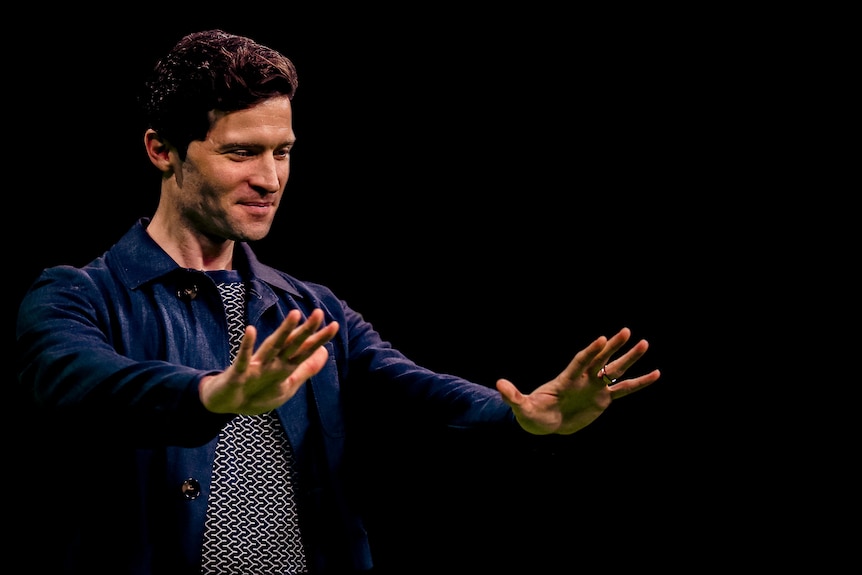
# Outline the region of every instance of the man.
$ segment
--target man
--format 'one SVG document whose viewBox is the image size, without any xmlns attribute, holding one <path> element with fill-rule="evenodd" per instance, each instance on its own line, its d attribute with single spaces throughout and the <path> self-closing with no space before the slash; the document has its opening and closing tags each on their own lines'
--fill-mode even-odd
<svg viewBox="0 0 862 575">
<path fill-rule="evenodd" d="M 162 175 L 159 203 L 151 218 L 142 218 L 103 255 L 82 267 L 60 266 L 45 270 L 26 295 L 19 310 L 16 349 L 20 382 L 33 394 L 43 435 L 51 443 L 50 461 L 67 470 L 60 490 L 50 498 L 51 517 L 39 534 L 51 552 L 43 566 L 56 573 L 333 573 L 369 571 L 373 565 L 368 537 L 349 483 L 348 439 L 352 420 L 378 416 L 360 399 L 382 393 L 407 414 L 433 425 L 499 430 L 501 437 L 573 434 L 593 422 L 613 401 L 657 381 L 659 370 L 627 379 L 622 378 L 649 348 L 643 339 L 621 352 L 632 336 L 626 327 L 609 338 L 599 337 L 578 353 L 557 377 L 525 395 L 506 379 L 497 381 L 497 390 L 419 366 L 391 346 L 357 313 L 325 286 L 302 281 L 259 261 L 247 243 L 265 238 L 284 197 L 294 142 L 291 101 L 298 84 L 294 65 L 281 54 L 244 37 L 213 30 L 187 35 L 157 64 L 141 98 L 148 125 L 143 140 L 149 159 Z"/>
</svg>

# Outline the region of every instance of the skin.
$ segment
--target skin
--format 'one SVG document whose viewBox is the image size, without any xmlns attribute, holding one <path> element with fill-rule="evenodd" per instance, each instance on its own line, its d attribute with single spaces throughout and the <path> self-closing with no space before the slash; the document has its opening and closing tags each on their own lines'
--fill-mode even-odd
<svg viewBox="0 0 862 575">
<path fill-rule="evenodd" d="M 621 380 L 623 374 L 645 354 L 649 346 L 646 340 L 640 340 L 621 356 L 611 362 L 611 357 L 621 349 L 630 339 L 631 331 L 625 327 L 610 338 L 600 336 L 584 349 L 578 352 L 566 368 L 554 379 L 540 386 L 528 395 L 520 393 L 511 381 L 504 379 L 498 380 L 496 386 L 505 401 L 512 408 L 519 423 L 526 431 L 539 435 L 552 433 L 563 434 L 572 434 L 593 422 L 610 405 L 611 401 L 639 390 L 655 382 L 661 376 L 658 369 L 637 377 Z M 599 372 L 606 366 L 606 375 L 618 381 L 611 385 L 606 384 Z"/>
<path fill-rule="evenodd" d="M 151 162 L 162 172 L 160 200 L 147 232 L 180 266 L 205 270 L 231 269 L 234 242 L 263 239 L 269 232 L 289 176 L 290 150 L 295 141 L 290 100 L 286 96 L 267 100 L 251 108 L 230 113 L 212 112 L 210 129 L 205 140 L 191 142 L 185 160 L 153 130 L 145 132 L 144 143 Z M 281 326 L 254 351 L 257 335 L 254 326 L 248 326 L 234 363 L 221 374 L 203 377 L 198 388 L 203 405 L 212 412 L 255 415 L 269 411 L 287 402 L 307 379 L 322 370 L 329 355 L 323 346 L 335 336 L 340 326 L 334 321 L 324 326 L 322 310 L 314 310 L 304 323 L 298 310 L 290 311 Z M 498 379 L 496 387 L 524 430 L 537 435 L 574 433 L 593 422 L 615 400 L 652 384 L 661 377 L 658 369 L 623 381 L 622 376 L 644 355 L 650 344 L 641 339 L 618 358 L 611 358 L 629 342 L 632 332 L 625 327 L 611 337 L 600 336 L 574 356 L 573 360 L 558 376 L 527 394 L 521 393 L 510 380 Z M 609 386 L 598 373 L 606 366 L 606 374 L 617 381 Z"/>
</svg>

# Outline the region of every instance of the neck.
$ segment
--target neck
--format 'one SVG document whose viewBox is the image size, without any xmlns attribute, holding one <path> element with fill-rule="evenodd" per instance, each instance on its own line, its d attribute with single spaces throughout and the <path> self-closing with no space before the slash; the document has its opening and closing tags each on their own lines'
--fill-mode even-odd
<svg viewBox="0 0 862 575">
<path fill-rule="evenodd" d="M 151 221 L 147 228 L 147 232 L 160 247 L 181 267 L 205 271 L 218 270 L 230 270 L 233 266 L 233 255 L 234 241 L 221 238 L 215 239 L 202 233 L 179 226 L 170 227 L 163 225 L 164 220 L 159 218 L 157 213 Z"/>
</svg>

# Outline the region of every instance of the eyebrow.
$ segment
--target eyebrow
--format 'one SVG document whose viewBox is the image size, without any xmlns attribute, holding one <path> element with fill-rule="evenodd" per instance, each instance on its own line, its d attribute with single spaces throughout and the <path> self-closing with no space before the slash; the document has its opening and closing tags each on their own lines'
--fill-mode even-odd
<svg viewBox="0 0 862 575">
<path fill-rule="evenodd" d="M 226 142 L 218 145 L 217 149 L 221 150 L 235 148 L 240 148 L 261 149 L 269 147 L 258 143 L 239 141 L 232 141 L 230 142 Z M 287 147 L 292 147 L 296 142 L 295 137 L 294 139 L 281 142 L 273 147 L 276 149 Z"/>
</svg>

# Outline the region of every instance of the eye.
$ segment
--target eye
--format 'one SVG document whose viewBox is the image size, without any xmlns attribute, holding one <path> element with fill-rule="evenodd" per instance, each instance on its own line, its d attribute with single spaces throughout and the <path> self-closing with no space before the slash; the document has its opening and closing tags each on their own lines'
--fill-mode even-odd
<svg viewBox="0 0 862 575">
<path fill-rule="evenodd" d="M 254 156 L 255 152 L 251 150 L 242 148 L 231 149 L 229 153 L 232 155 L 241 157 L 245 158 Z"/>
</svg>

